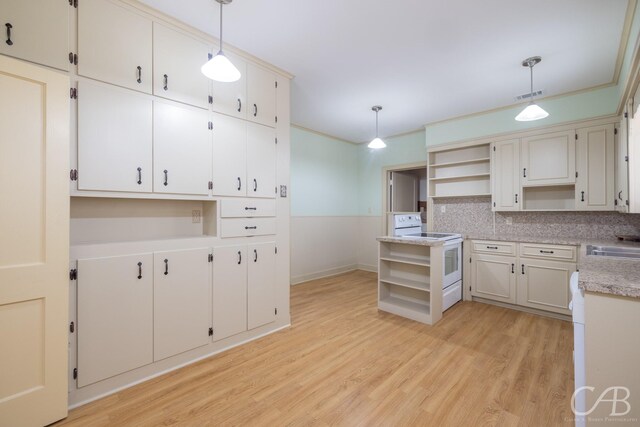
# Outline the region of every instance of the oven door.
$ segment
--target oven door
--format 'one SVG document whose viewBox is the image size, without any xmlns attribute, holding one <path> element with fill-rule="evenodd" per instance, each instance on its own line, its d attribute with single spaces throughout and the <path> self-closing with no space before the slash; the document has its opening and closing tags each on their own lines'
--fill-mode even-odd
<svg viewBox="0 0 640 427">
<path fill-rule="evenodd" d="M 445 243 L 443 250 L 443 289 L 446 288 L 462 279 L 462 242 L 458 239 Z"/>
</svg>

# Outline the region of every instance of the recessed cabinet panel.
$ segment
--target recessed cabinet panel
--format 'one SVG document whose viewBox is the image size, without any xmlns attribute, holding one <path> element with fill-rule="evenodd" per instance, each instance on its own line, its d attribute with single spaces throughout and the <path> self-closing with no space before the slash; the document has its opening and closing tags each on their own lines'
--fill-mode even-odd
<svg viewBox="0 0 640 427">
<path fill-rule="evenodd" d="M 154 80 L 153 93 L 158 96 L 204 108 L 208 108 L 209 85 L 209 79 L 203 75 L 200 70 L 203 64 L 207 62 L 210 49 L 206 44 L 182 33 L 168 28 L 157 23 L 153 23 L 153 48 Z"/>
<path fill-rule="evenodd" d="M 516 303 L 516 258 L 514 257 L 483 255 L 478 254 L 472 257 L 471 268 L 472 292 L 474 296 L 510 303 Z"/>
<path fill-rule="evenodd" d="M 523 260 L 519 266 L 518 289 L 518 304 L 525 306 L 554 312 L 568 315 L 572 314 L 568 307 L 570 300 L 569 280 L 571 275 L 576 269 L 576 263 L 565 263 L 553 261 L 533 260 Z"/>
<path fill-rule="evenodd" d="M 249 107 L 247 101 L 247 63 L 239 57 L 225 52 L 226 56 L 241 73 L 241 78 L 235 82 L 220 82 L 212 81 L 213 102 L 212 107 L 214 111 L 239 118 L 246 118 Z M 214 48 L 214 53 L 218 51 Z"/>
<path fill-rule="evenodd" d="M 207 247 L 188 250 L 158 252 L 154 253 L 154 360 L 156 361 L 208 344 L 210 340 L 209 335 L 211 305 L 210 264 L 208 258 L 210 251 Z"/>
<path fill-rule="evenodd" d="M 152 192 L 152 101 L 146 97 L 124 89 L 81 81 L 79 85 L 78 112 L 78 190 L 89 190 L 135 192 Z"/>
<path fill-rule="evenodd" d="M 78 330 L 78 386 L 82 387 L 153 362 L 153 255 L 149 253 L 145 254 L 78 260 L 77 312 Z"/>
<path fill-rule="evenodd" d="M 246 176 L 247 172 L 247 132 L 245 122 L 241 120 L 219 114 L 214 113 L 212 121 L 213 125 L 213 195 L 224 196 L 246 196 L 247 192 Z"/>
<path fill-rule="evenodd" d="M 498 142 L 492 144 L 492 168 L 493 190 L 493 210 L 498 211 L 513 211 L 520 210 L 522 199 L 520 192 L 519 167 L 519 155 L 520 141 L 518 139 Z"/>
<path fill-rule="evenodd" d="M 275 312 L 276 304 L 276 263 L 275 242 L 249 245 L 248 250 L 249 259 L 248 262 L 248 329 L 252 329 L 275 321 L 276 316 Z"/>
<path fill-rule="evenodd" d="M 92 0 L 88 1 L 80 1 L 78 7 L 78 74 L 84 76 L 147 93 L 152 93 L 152 21 L 124 7 L 107 0 Z"/>
<path fill-rule="evenodd" d="M 11 56 L 66 71 L 70 67 L 68 38 L 69 32 L 69 6 L 67 1 L 22 0 L 18 1 L 3 1 L 0 10 L 0 22 L 4 36 L 0 46 L 0 54 Z"/>
<path fill-rule="evenodd" d="M 277 149 L 275 130 L 272 128 L 251 123 L 247 123 L 247 196 L 254 197 L 276 198 L 276 163 Z"/>
<path fill-rule="evenodd" d="M 614 124 L 586 128 L 578 130 L 578 143 L 576 148 L 578 177 L 576 181 L 576 209 L 581 210 L 614 210 L 614 154 Z"/>
<path fill-rule="evenodd" d="M 575 182 L 575 130 L 556 133 L 539 135 L 522 139 L 521 156 L 521 172 L 523 186 L 536 185 L 570 184 Z"/>
<path fill-rule="evenodd" d="M 276 123 L 276 78 L 274 73 L 253 64 L 247 64 L 247 94 L 248 98 L 247 115 L 248 120 L 268 126 L 275 127 Z"/>
<path fill-rule="evenodd" d="M 167 102 L 154 101 L 154 132 L 154 192 L 163 193 L 205 195 L 209 193 L 208 184 L 211 178 L 212 132 L 209 128 L 210 113 L 205 110 Z"/>
<path fill-rule="evenodd" d="M 213 275 L 213 340 L 216 341 L 243 332 L 247 330 L 247 261 L 247 245 L 236 246 L 220 247 L 214 248 Z"/>
<path fill-rule="evenodd" d="M 624 213 L 628 211 L 628 184 L 629 186 L 628 177 L 628 121 L 627 117 L 623 117 L 619 127 L 619 131 L 615 140 L 615 194 L 614 193 L 615 200 L 614 204 L 617 211 Z"/>
</svg>

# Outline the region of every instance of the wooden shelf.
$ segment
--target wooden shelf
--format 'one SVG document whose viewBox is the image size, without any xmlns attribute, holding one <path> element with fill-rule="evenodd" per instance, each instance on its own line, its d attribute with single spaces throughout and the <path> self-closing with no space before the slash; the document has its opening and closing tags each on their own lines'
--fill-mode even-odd
<svg viewBox="0 0 640 427">
<path fill-rule="evenodd" d="M 427 267 L 430 267 L 430 263 L 428 259 L 420 259 L 411 257 L 403 256 L 397 256 L 384 256 L 380 258 L 380 260 L 392 262 L 404 263 L 405 264 L 415 265 Z"/>
<path fill-rule="evenodd" d="M 490 157 L 484 157 L 486 158 L 481 158 L 468 160 L 449 162 L 444 163 L 432 164 L 428 165 L 429 168 L 432 168 L 445 167 L 463 165 L 468 164 L 479 163 L 488 162 L 490 161 Z"/>
<path fill-rule="evenodd" d="M 486 178 L 490 177 L 490 173 L 481 173 L 483 174 L 463 175 L 453 176 L 449 177 L 433 178 L 429 178 L 430 181 L 435 182 L 453 181 L 462 180 L 475 179 L 482 178 Z"/>
<path fill-rule="evenodd" d="M 428 280 L 423 281 L 419 281 L 402 278 L 393 277 L 391 276 L 384 277 L 380 276 L 380 282 L 381 282 L 393 285 L 400 286 L 421 291 L 430 292 L 430 284 Z"/>
<path fill-rule="evenodd" d="M 383 306 L 381 308 L 384 310 L 389 309 L 392 313 L 393 308 L 397 308 L 403 311 L 413 312 L 419 316 L 424 316 L 428 317 L 430 312 L 430 306 L 428 302 L 420 302 L 407 300 L 400 298 L 390 296 L 380 300 L 379 304 Z"/>
<path fill-rule="evenodd" d="M 474 194 L 460 194 L 444 195 L 428 196 L 434 199 L 443 198 L 448 198 L 469 197 L 489 197 L 493 195 L 490 193 L 476 193 Z"/>
</svg>

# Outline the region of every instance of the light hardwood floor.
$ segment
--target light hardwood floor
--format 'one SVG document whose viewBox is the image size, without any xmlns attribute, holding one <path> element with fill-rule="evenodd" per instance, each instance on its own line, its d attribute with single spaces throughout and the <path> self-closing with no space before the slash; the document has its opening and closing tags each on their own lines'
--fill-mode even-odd
<svg viewBox="0 0 640 427">
<path fill-rule="evenodd" d="M 421 425 L 442 426 L 510 425 L 547 426 L 573 423 L 570 402 L 573 382 L 572 323 L 473 302 L 461 302 L 448 311 L 435 328 L 376 310 L 376 274 L 358 271 L 293 287 L 291 294 L 292 327 L 76 409 L 58 426 L 245 425 L 283 426 L 332 425 L 365 426 Z"/>
</svg>

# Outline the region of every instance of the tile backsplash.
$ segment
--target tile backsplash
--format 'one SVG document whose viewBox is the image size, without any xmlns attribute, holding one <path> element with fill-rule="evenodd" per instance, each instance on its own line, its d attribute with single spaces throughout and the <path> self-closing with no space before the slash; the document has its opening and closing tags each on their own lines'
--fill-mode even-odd
<svg viewBox="0 0 640 427">
<path fill-rule="evenodd" d="M 621 214 L 614 212 L 498 212 L 494 214 L 491 210 L 490 197 L 479 197 L 477 198 L 463 198 L 437 199 L 434 204 L 434 230 L 445 232 L 478 233 L 493 233 L 535 236 L 549 236 L 606 239 L 612 239 L 617 234 L 625 234 L 640 235 L 640 214 Z M 507 224 L 509 217 L 512 224 Z M 444 205 L 445 212 L 440 211 Z"/>
</svg>

